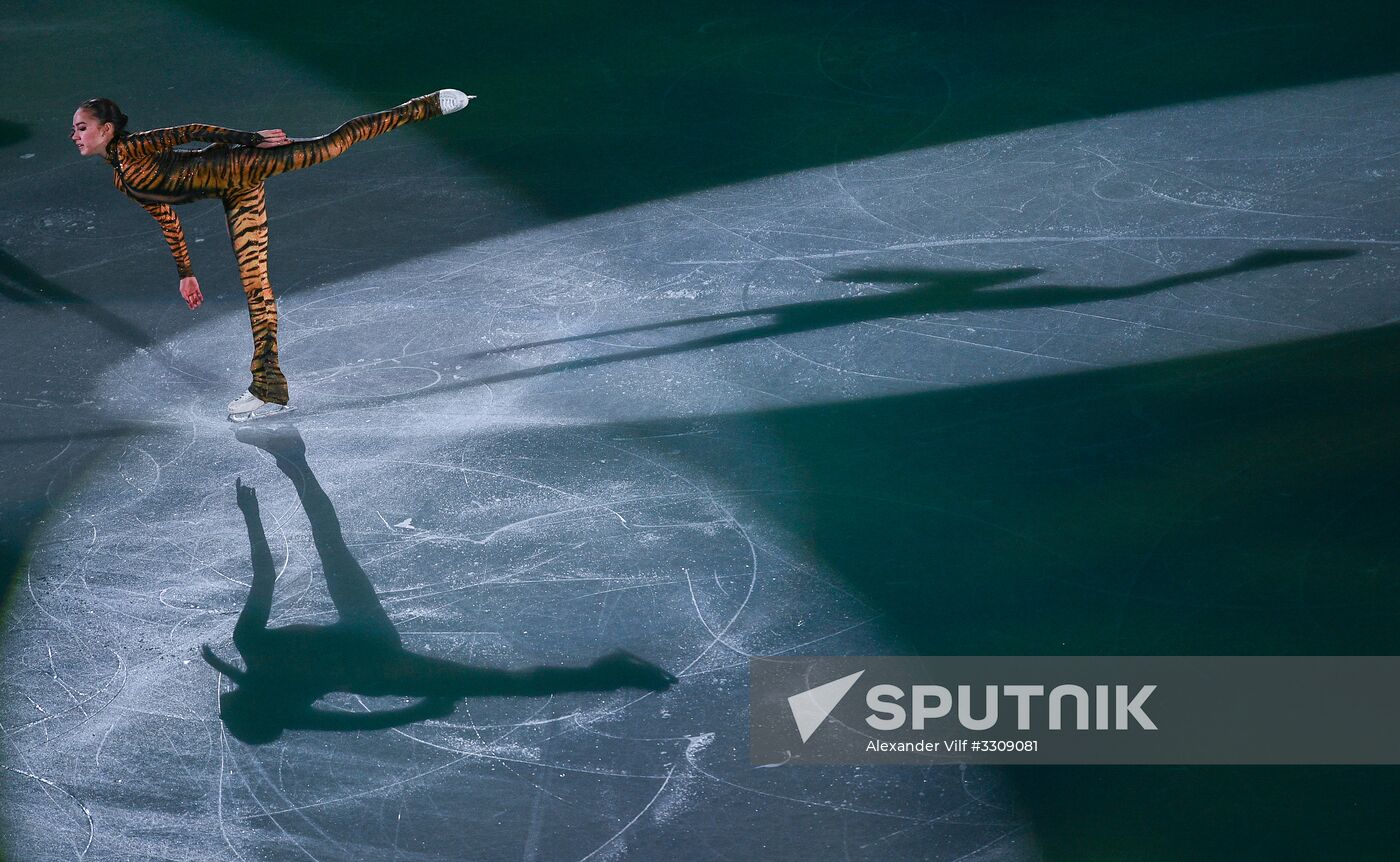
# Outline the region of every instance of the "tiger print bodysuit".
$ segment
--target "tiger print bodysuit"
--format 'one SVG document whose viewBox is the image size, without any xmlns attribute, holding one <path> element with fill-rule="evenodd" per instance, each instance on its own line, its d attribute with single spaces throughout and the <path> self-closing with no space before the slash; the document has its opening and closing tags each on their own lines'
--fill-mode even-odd
<svg viewBox="0 0 1400 862">
<path fill-rule="evenodd" d="M 146 209 L 159 222 L 181 278 L 193 275 L 187 244 L 174 205 L 215 197 L 221 198 L 247 301 L 253 337 L 252 382 L 247 391 L 267 403 L 288 404 L 289 388 L 278 362 L 276 306 L 268 275 L 268 231 L 263 181 L 272 176 L 317 164 L 339 156 L 351 146 L 406 124 L 439 116 L 442 112 L 437 92 L 413 99 L 393 109 L 354 118 L 325 136 L 259 149 L 260 134 L 195 124 L 124 135 L 110 142 L 105 156 L 114 169 L 115 186 Z M 174 147 L 194 141 L 212 144 L 200 150 L 179 150 Z"/>
</svg>

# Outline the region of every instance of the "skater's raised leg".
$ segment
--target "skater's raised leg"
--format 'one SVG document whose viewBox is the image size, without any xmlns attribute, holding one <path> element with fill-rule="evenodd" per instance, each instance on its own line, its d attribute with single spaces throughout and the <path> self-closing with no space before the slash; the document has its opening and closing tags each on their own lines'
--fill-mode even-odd
<svg viewBox="0 0 1400 862">
<path fill-rule="evenodd" d="M 678 681 L 662 668 L 627 652 L 617 651 L 586 666 L 542 666 L 512 670 L 473 666 L 401 650 L 396 655 L 387 656 L 383 666 L 374 668 L 376 678 L 366 678 L 365 684 L 384 687 L 375 694 L 395 694 L 449 700 L 485 696 L 541 696 L 569 692 L 610 691 L 622 688 L 663 691 Z"/>
<path fill-rule="evenodd" d="M 431 119 L 464 107 L 470 98 L 455 90 L 444 90 L 415 98 L 388 110 L 360 116 L 346 122 L 330 133 L 320 137 L 300 140 L 272 148 L 236 148 L 228 151 L 238 175 L 252 182 L 260 182 L 274 175 L 304 168 L 338 157 L 353 145 L 373 138 L 409 123 Z"/>
</svg>

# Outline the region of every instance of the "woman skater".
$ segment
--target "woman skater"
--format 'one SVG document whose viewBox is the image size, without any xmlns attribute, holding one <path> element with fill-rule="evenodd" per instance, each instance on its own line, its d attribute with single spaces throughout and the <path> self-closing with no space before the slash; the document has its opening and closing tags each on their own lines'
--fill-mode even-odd
<svg viewBox="0 0 1400 862">
<path fill-rule="evenodd" d="M 452 88 L 413 99 L 390 110 L 358 117 L 320 138 L 292 140 L 280 129 L 246 132 L 199 124 L 186 125 L 128 134 L 126 117 L 112 100 L 101 98 L 85 101 L 74 114 L 72 138 L 82 156 L 101 155 L 113 166 L 115 186 L 152 214 L 160 225 L 175 260 L 180 278 L 179 291 L 191 309 L 199 307 L 203 297 L 192 269 L 183 231 L 172 205 L 213 197 L 222 199 L 247 301 L 253 334 L 252 381 L 246 392 L 227 406 L 230 420 L 245 421 L 290 409 L 288 384 L 278 364 L 276 307 L 268 276 L 268 233 L 263 182 L 271 176 L 327 161 L 345 152 L 351 146 L 403 125 L 462 110 L 473 97 Z M 177 146 L 193 141 L 207 142 L 212 145 L 198 150 L 176 150 Z"/>
</svg>

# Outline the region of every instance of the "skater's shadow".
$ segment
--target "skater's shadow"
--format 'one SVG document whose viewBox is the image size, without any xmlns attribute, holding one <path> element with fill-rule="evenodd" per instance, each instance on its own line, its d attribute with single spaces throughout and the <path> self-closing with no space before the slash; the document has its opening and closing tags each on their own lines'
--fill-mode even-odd
<svg viewBox="0 0 1400 862">
<path fill-rule="evenodd" d="M 546 364 L 439 385 L 410 394 L 356 399 L 355 406 L 396 401 L 480 385 L 487 385 L 746 342 L 868 321 L 915 315 L 1055 307 L 1144 296 L 1165 289 L 1253 271 L 1305 262 L 1342 259 L 1358 253 L 1350 249 L 1300 249 L 1255 252 L 1224 266 L 1154 279 L 1125 287 L 1100 287 L 1056 285 L 993 289 L 1040 274 L 1039 268 L 1016 268 L 994 271 L 852 269 L 834 274 L 829 280 L 863 283 L 913 284 L 912 288 L 878 295 L 833 299 L 763 307 L 604 330 L 513 345 L 457 357 L 466 360 L 572 342 L 735 320 L 760 322 L 756 325 L 653 347 L 639 348 Z"/>
<path fill-rule="evenodd" d="M 1245 272 L 1303 262 L 1347 258 L 1357 253 L 1351 249 L 1285 250 L 1253 253 L 1225 266 L 1151 280 L 1130 286 L 1105 288 L 1057 285 L 1042 285 L 1005 290 L 990 289 L 1041 274 L 1038 268 L 1017 268 L 995 271 L 857 269 L 834 273 L 826 280 L 856 283 L 914 284 L 912 288 L 900 292 L 764 307 L 605 330 L 502 347 L 470 354 L 467 359 L 563 343 L 736 319 L 773 318 L 762 326 L 676 344 L 663 349 L 678 351 L 743 340 L 789 334 L 866 321 L 912 315 L 1052 307 L 1135 297 L 1177 286 Z"/>
<path fill-rule="evenodd" d="M 906 304 L 917 307 L 896 314 L 921 313 L 950 313 L 1060 307 L 1100 301 L 1134 298 L 1170 288 L 1248 272 L 1308 262 L 1344 259 L 1358 254 L 1354 249 L 1301 249 L 1254 252 L 1224 266 L 1155 279 L 1124 287 L 1097 287 L 1062 285 L 1039 285 L 1011 290 L 985 291 L 982 285 L 964 283 L 946 283 L 938 270 L 857 269 L 835 273 L 830 279 L 856 283 L 914 284 L 915 288 L 891 296 L 906 299 Z"/>
<path fill-rule="evenodd" d="M 540 696 L 566 692 L 613 690 L 628 687 L 659 692 L 676 681 L 667 671 L 622 651 L 581 667 L 538 667 L 516 670 L 480 667 L 424 656 L 405 649 L 366 575 L 346 545 L 334 507 L 306 462 L 303 441 L 294 427 L 239 429 L 237 439 L 270 453 L 295 488 L 306 513 L 338 620 L 330 625 L 297 624 L 268 627 L 276 575 L 254 489 L 236 482 L 238 504 L 243 513 L 251 547 L 253 580 L 232 639 L 247 668 L 241 669 L 219 657 L 207 643 L 201 648 L 205 661 L 238 685 L 220 696 L 221 717 L 230 734 L 251 745 L 272 742 L 288 729 L 343 731 L 387 728 L 451 713 L 457 699 L 474 696 Z M 415 697 L 421 700 L 405 708 L 359 712 L 316 707 L 317 700 L 335 691 L 359 695 Z"/>
<path fill-rule="evenodd" d="M 57 306 L 68 306 L 95 324 L 134 347 L 149 348 L 153 342 L 150 337 L 132 324 L 89 299 L 49 280 L 9 254 L 0 250 L 0 295 L 15 303 Z"/>
</svg>

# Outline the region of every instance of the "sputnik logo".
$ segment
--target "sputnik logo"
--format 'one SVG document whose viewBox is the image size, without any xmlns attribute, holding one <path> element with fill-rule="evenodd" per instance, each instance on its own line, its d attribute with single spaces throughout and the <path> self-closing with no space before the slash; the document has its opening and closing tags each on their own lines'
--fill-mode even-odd
<svg viewBox="0 0 1400 862">
<path fill-rule="evenodd" d="M 804 744 L 836 707 L 865 671 L 863 670 L 788 697 L 788 703 Z"/>
</svg>

